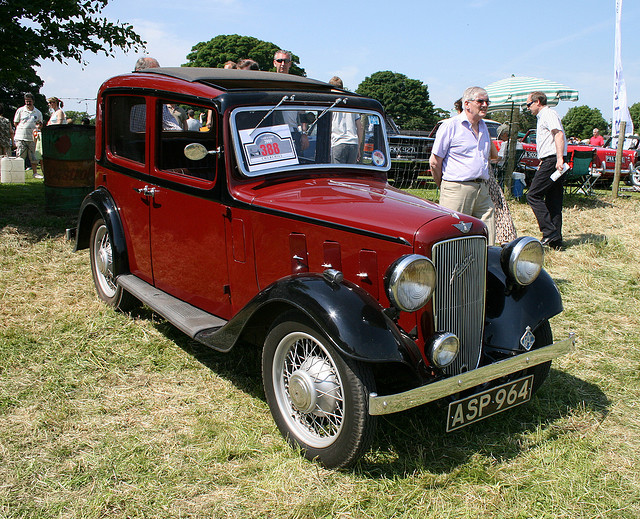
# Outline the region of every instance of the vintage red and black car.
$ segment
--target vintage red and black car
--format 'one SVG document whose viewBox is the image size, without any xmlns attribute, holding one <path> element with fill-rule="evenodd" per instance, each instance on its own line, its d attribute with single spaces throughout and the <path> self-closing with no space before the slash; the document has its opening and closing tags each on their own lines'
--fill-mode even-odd
<svg viewBox="0 0 640 519">
<path fill-rule="evenodd" d="M 81 205 L 76 235 L 76 249 L 88 249 L 93 279 L 100 299 L 122 311 L 142 302 L 192 338 L 223 353 L 241 341 L 254 345 L 261 358 L 265 397 L 281 433 L 309 457 L 331 468 L 352 465 L 369 447 L 377 416 L 436 401 L 449 403 L 446 428 L 452 431 L 529 400 L 548 374 L 551 360 L 570 349 L 574 338 L 553 342 L 549 320 L 563 311 L 559 290 L 543 268 L 543 248 L 538 240 L 524 236 L 502 248 L 487 246 L 487 233 L 482 221 L 454 212 L 390 186 L 386 181 L 390 160 L 382 107 L 378 102 L 311 79 L 264 72 L 192 68 L 159 68 L 115 77 L 102 84 L 97 100 L 96 188 Z M 347 163 L 334 163 L 333 126 L 346 118 L 365 127 L 371 149 Z M 174 114 L 191 110 L 203 117 L 200 131 L 186 130 Z"/>
</svg>

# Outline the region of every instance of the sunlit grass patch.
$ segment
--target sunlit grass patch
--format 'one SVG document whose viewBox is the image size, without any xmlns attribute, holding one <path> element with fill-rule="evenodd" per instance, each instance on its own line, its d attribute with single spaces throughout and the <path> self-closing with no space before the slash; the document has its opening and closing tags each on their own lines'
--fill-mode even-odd
<svg viewBox="0 0 640 519">
<path fill-rule="evenodd" d="M 561 291 L 566 311 L 551 322 L 556 339 L 576 332 L 577 349 L 554 363 L 548 381 L 530 402 L 452 434 L 444 433 L 444 408 L 430 405 L 381 418 L 373 447 L 351 471 L 329 471 L 300 457 L 279 434 L 264 400 L 260 378 L 260 352 L 243 345 L 226 355 L 205 349 L 146 309 L 130 315 L 114 312 L 95 297 L 86 251 L 73 254 L 63 232 L 74 220 L 48 216 L 43 210 L 41 184 L 29 183 L 25 186 L 0 186 L 0 496 L 0 517 L 32 518 L 175 517 L 299 518 L 318 517 L 386 518 L 390 517 L 523 518 L 636 518 L 640 516 L 640 338 L 640 218 L 640 196 L 613 200 L 601 192 L 599 198 L 568 197 L 564 218 L 566 249 L 546 254 L 546 267 Z M 511 208 L 519 234 L 540 235 L 527 203 L 512 201 Z"/>
</svg>

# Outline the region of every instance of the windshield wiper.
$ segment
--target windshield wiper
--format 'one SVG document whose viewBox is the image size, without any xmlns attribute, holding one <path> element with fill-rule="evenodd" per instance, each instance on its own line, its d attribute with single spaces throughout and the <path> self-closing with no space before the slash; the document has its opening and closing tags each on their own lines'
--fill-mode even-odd
<svg viewBox="0 0 640 519">
<path fill-rule="evenodd" d="M 267 113 L 252 130 L 249 135 L 250 136 L 256 131 L 265 120 L 266 119 L 286 100 L 293 101 L 295 97 L 295 95 L 290 95 L 292 96 L 285 95 L 279 102 L 279 103 L 270 110 Z"/>
<path fill-rule="evenodd" d="M 331 105 L 324 110 L 315 120 L 309 127 L 307 130 L 307 133 L 310 134 L 312 130 L 317 123 L 326 113 L 328 111 L 335 107 L 338 103 L 342 102 L 347 103 L 347 99 L 346 97 L 344 98 L 337 98 L 332 105 Z"/>
</svg>

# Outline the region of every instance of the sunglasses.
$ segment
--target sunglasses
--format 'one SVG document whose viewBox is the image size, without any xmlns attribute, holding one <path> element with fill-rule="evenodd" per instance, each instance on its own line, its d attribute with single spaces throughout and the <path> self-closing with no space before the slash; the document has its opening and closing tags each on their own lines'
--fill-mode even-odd
<svg viewBox="0 0 640 519">
<path fill-rule="evenodd" d="M 286 59 L 275 59 L 274 61 L 278 63 L 288 63 L 292 60 Z"/>
<path fill-rule="evenodd" d="M 487 99 L 474 99 L 474 101 L 480 105 L 485 104 L 488 106 L 490 105 L 490 101 Z"/>
<path fill-rule="evenodd" d="M 529 108 L 531 108 L 529 107 L 537 101 L 532 101 L 527 103 L 526 102 L 526 107 Z"/>
</svg>

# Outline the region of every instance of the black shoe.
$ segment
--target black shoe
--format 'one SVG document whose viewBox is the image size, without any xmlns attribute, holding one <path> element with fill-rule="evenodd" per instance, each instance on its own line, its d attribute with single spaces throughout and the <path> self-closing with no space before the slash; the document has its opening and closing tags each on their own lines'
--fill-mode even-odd
<svg viewBox="0 0 640 519">
<path fill-rule="evenodd" d="M 558 240 L 548 241 L 542 245 L 544 246 L 542 247 L 547 247 L 554 250 L 563 250 L 564 248 L 564 242 L 560 239 L 556 239 Z"/>
<path fill-rule="evenodd" d="M 561 243 L 562 241 L 561 237 L 557 235 L 552 235 L 541 240 L 541 244 L 544 246 L 551 246 L 551 244 L 559 242 Z"/>
</svg>

